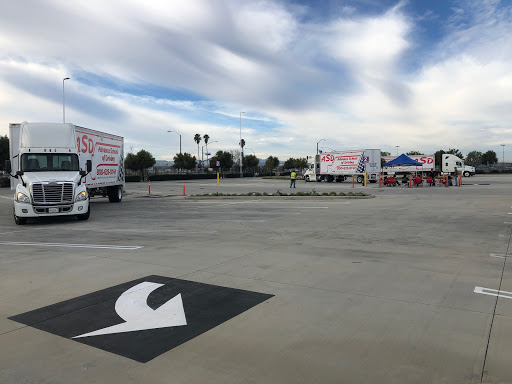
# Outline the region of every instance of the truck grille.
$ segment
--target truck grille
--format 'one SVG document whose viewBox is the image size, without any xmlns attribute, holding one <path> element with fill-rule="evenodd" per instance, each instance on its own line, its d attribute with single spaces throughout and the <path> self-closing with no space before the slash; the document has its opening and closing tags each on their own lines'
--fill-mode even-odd
<svg viewBox="0 0 512 384">
<path fill-rule="evenodd" d="M 49 203 L 53 204 L 58 203 L 68 203 L 73 201 L 73 183 L 50 183 L 48 184 L 34 184 L 32 190 L 34 203 Z"/>
</svg>

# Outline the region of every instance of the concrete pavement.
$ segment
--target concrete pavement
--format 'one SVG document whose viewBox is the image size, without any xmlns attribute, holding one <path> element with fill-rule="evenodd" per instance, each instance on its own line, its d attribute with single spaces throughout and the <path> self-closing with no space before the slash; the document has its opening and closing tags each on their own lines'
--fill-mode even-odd
<svg viewBox="0 0 512 384">
<path fill-rule="evenodd" d="M 187 198 L 182 198 L 182 182 L 152 182 L 152 198 L 147 197 L 147 183 L 127 183 L 125 199 L 119 204 L 109 204 L 107 199 L 93 198 L 90 220 L 81 223 L 73 219 L 47 219 L 21 226 L 13 224 L 10 191 L 0 188 L 0 342 L 0 382 L 11 383 L 172 383 L 358 383 L 512 383 L 512 367 L 508 361 L 512 350 L 512 299 L 473 292 L 476 286 L 512 292 L 512 270 L 506 256 L 492 258 L 490 254 L 509 255 L 512 221 L 512 176 L 477 176 L 463 180 L 469 185 L 458 188 L 380 188 L 376 185 L 351 187 L 351 183 L 297 183 L 297 191 L 362 191 L 374 194 L 377 198 L 362 200 L 325 199 L 293 200 L 196 200 L 189 195 L 202 193 L 289 192 L 287 180 L 223 179 L 218 187 L 215 180 L 186 181 Z M 274 296 L 143 364 L 89 345 L 14 321 L 8 318 L 152 275 L 271 295 Z M 230 310 L 230 301 L 218 301 L 203 312 L 206 319 L 216 310 Z M 112 313 L 115 300 L 109 297 L 101 303 Z M 133 332 L 133 343 L 144 343 L 144 333 Z M 63 327 L 75 325 L 66 323 L 66 311 L 58 318 Z M 184 297 L 185 314 L 189 304 Z"/>
</svg>

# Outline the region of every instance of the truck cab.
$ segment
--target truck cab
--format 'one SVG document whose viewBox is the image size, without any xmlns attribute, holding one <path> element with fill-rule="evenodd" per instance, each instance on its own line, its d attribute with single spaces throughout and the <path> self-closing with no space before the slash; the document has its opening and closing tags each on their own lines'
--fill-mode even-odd
<svg viewBox="0 0 512 384">
<path fill-rule="evenodd" d="M 465 168 L 463 160 L 459 158 L 459 157 L 452 154 L 443 154 L 442 156 L 442 160 L 441 169 L 444 174 L 454 174 L 456 167 L 459 174 L 464 174 L 464 176 L 466 176 L 465 172 L 466 172 L 464 168 Z"/>
<path fill-rule="evenodd" d="M 74 126 L 70 124 L 48 123 L 28 123 L 10 124 L 10 159 L 6 164 L 7 171 L 13 177 L 11 187 L 14 191 L 14 220 L 17 225 L 25 224 L 28 218 L 51 216 L 76 215 L 80 220 L 87 220 L 89 216 L 89 197 L 82 179 L 88 172 L 79 169 L 79 159 L 76 144 Z M 87 165 L 89 173 L 91 166 L 90 161 Z M 11 174 L 14 169 L 15 175 Z"/>
<path fill-rule="evenodd" d="M 307 163 L 308 167 L 305 172 L 304 175 L 306 181 L 319 181 L 318 179 L 320 171 L 319 155 L 318 157 L 318 155 L 314 156 L 307 156 Z"/>
</svg>

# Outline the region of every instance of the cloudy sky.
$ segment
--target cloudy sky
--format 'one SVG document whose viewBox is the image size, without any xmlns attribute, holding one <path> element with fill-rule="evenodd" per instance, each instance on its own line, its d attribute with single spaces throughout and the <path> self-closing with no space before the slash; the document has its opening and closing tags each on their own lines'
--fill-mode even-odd
<svg viewBox="0 0 512 384">
<path fill-rule="evenodd" d="M 65 83 L 67 122 L 124 136 L 126 151 L 148 150 L 158 159 L 171 159 L 179 150 L 179 136 L 167 130 L 181 133 L 183 151 L 198 155 L 194 134 L 210 135 L 209 151 L 237 149 L 241 130 L 249 154 L 254 153 L 259 157 L 278 156 L 281 160 L 315 154 L 317 142 L 323 151 L 366 148 L 378 148 L 394 153 L 415 150 L 430 154 L 439 149 L 458 148 L 465 154 L 471 150 L 495 150 L 500 156 L 505 143 L 505 161 L 512 161 L 512 0 L 481 0 L 246 0 L 18 0 L 0 2 L 0 135 L 7 134 L 9 122 L 34 121 L 62 121 L 62 78 L 71 77 Z"/>
</svg>

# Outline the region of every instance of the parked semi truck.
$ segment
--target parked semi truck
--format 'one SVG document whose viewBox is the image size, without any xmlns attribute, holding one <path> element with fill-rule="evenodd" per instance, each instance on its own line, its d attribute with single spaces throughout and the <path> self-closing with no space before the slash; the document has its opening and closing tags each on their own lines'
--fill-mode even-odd
<svg viewBox="0 0 512 384">
<path fill-rule="evenodd" d="M 452 154 L 443 154 L 442 159 L 441 170 L 443 174 L 452 174 L 455 172 L 455 168 L 457 168 L 458 173 L 466 177 L 473 176 L 475 173 L 475 167 L 465 165 L 463 160 L 456 156 Z"/>
<path fill-rule="evenodd" d="M 365 172 L 368 180 L 373 182 L 377 180 L 378 176 L 381 172 L 381 149 L 366 149 L 362 150 L 357 150 L 323 153 L 308 157 L 309 166 L 304 175 L 306 181 L 325 181 L 329 182 L 338 181 L 344 181 L 348 177 L 356 176 L 358 183 L 363 183 Z"/>
<path fill-rule="evenodd" d="M 110 202 L 118 202 L 122 199 L 124 187 L 123 138 L 67 123 L 25 123 L 9 125 L 10 160 L 6 162 L 6 168 L 11 177 L 11 189 L 15 191 L 14 198 L 14 220 L 17 225 L 25 224 L 28 218 L 74 215 L 80 220 L 87 220 L 90 215 L 90 197 L 99 194 L 109 197 Z"/>
</svg>

